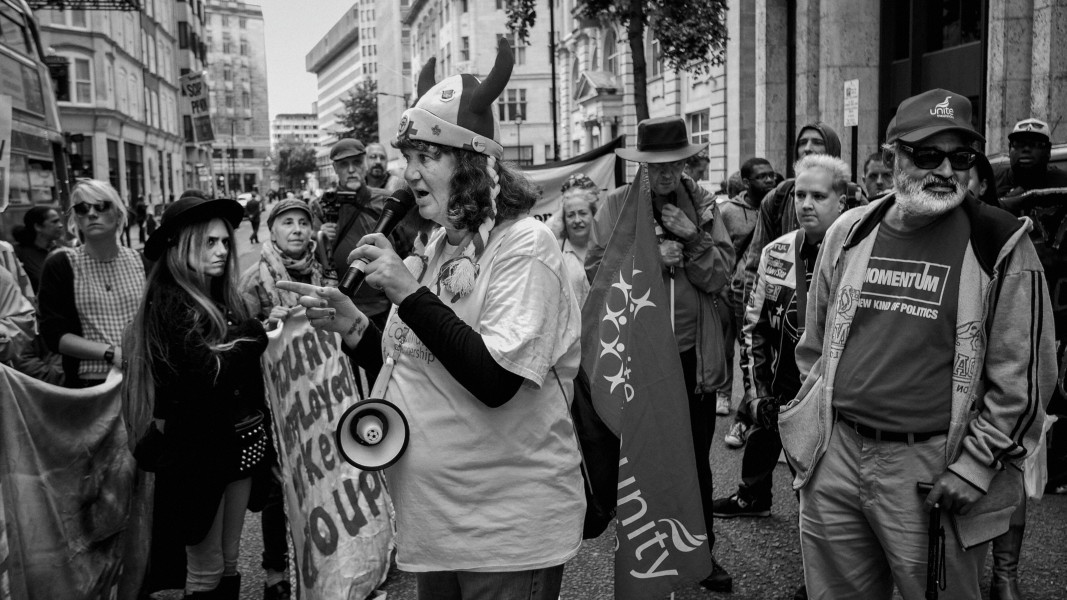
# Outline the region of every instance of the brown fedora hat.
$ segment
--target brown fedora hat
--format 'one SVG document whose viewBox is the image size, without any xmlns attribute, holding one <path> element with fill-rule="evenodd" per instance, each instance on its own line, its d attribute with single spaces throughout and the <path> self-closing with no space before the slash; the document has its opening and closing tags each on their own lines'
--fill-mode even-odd
<svg viewBox="0 0 1067 600">
<path fill-rule="evenodd" d="M 646 119 L 638 123 L 636 148 L 621 148 L 614 151 L 617 155 L 626 160 L 644 163 L 664 163 L 673 162 L 691 157 L 704 149 L 706 144 L 690 144 L 687 127 L 681 116 Z"/>
</svg>

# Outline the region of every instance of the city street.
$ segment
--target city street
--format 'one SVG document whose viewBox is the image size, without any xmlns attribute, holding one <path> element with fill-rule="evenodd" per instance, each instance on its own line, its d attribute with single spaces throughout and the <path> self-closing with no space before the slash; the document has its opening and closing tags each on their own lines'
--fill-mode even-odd
<svg viewBox="0 0 1067 600">
<path fill-rule="evenodd" d="M 675 592 L 675 599 L 728 598 L 736 600 L 790 600 L 802 577 L 802 562 L 797 539 L 797 503 L 789 485 L 789 470 L 784 464 L 779 464 L 775 477 L 775 499 L 771 517 L 763 519 L 741 518 L 715 521 L 717 559 L 734 576 L 734 594 L 709 593 L 695 584 Z M 1022 587 L 1030 600 L 1057 600 L 1067 597 L 1067 543 L 1067 496 L 1047 496 L 1039 502 L 1029 502 L 1028 522 L 1020 567 Z M 579 555 L 567 565 L 561 598 L 568 600 L 603 599 L 613 598 L 613 528 L 602 536 L 585 542 Z M 248 513 L 243 533 L 240 569 L 244 575 L 242 600 L 259 600 L 262 596 L 263 572 L 259 565 L 262 546 L 259 515 Z M 729 450 L 721 441 L 730 426 L 730 417 L 718 417 L 712 463 L 718 494 L 728 495 L 736 489 L 743 450 Z M 388 600 L 415 600 L 414 576 L 394 570 L 384 587 Z M 258 258 L 259 245 L 249 243 L 250 225 L 245 220 L 237 232 L 237 246 L 242 270 Z M 269 210 L 266 206 L 258 239 L 267 242 L 266 215 Z M 167 600 L 180 598 L 180 593 L 159 594 Z M 735 399 L 740 395 L 739 375 L 736 379 Z M 987 586 L 983 586 L 983 598 L 987 598 Z"/>
</svg>

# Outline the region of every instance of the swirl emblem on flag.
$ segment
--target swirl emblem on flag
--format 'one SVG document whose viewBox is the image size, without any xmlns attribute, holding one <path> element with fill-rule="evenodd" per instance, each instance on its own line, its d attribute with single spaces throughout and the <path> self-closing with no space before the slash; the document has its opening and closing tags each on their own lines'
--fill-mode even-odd
<svg viewBox="0 0 1067 600">
<path fill-rule="evenodd" d="M 648 299 L 652 291 L 647 286 L 642 297 L 634 297 L 634 285 L 624 279 L 624 270 L 620 270 L 618 282 L 612 284 L 612 289 L 605 300 L 605 314 L 602 319 L 601 336 L 601 358 L 610 356 L 619 362 L 617 374 L 602 376 L 610 385 L 609 393 L 613 393 L 621 384 L 627 403 L 634 398 L 634 389 L 628 382 L 630 375 L 629 363 L 631 359 L 626 353 L 628 339 L 627 324 L 632 322 L 642 308 L 656 306 Z M 631 279 L 636 282 L 641 271 L 634 267 Z M 613 335 L 613 339 L 606 338 Z M 619 306 L 616 310 L 613 306 Z"/>
</svg>

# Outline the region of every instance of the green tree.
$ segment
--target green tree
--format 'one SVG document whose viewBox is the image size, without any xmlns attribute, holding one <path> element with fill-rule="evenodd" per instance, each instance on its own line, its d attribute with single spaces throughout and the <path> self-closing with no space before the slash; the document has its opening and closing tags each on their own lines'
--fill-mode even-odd
<svg viewBox="0 0 1067 600">
<path fill-rule="evenodd" d="M 365 80 L 355 87 L 348 96 L 343 99 L 344 110 L 337 120 L 338 125 L 343 129 L 342 137 L 349 137 L 357 139 L 366 144 L 378 139 L 378 123 L 377 82 L 372 80 Z"/>
<path fill-rule="evenodd" d="M 280 142 L 275 153 L 274 163 L 276 167 L 276 171 L 283 186 L 289 189 L 298 189 L 306 178 L 308 173 L 316 171 L 316 150 L 311 144 L 297 142 L 295 138 L 286 138 Z"/>
<path fill-rule="evenodd" d="M 727 37 L 726 22 L 727 0 L 579 0 L 576 10 L 577 17 L 595 19 L 607 24 L 624 27 L 632 56 L 637 119 L 642 120 L 649 117 L 647 97 L 647 67 L 644 42 L 645 29 L 651 25 L 654 38 L 659 41 L 663 56 L 670 68 L 701 74 L 724 62 Z M 517 33 L 522 40 L 527 39 L 528 31 L 536 22 L 535 0 L 507 0 L 508 29 Z"/>
</svg>

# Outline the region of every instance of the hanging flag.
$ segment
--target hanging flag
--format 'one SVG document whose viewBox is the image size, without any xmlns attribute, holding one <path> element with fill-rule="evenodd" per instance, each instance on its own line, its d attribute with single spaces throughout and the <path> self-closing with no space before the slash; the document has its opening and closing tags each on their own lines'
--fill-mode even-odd
<svg viewBox="0 0 1067 600">
<path fill-rule="evenodd" d="M 661 597 L 678 587 L 705 578 L 712 570 L 692 443 L 688 403 L 677 346 L 672 330 L 668 291 L 664 289 L 648 179 L 643 165 L 620 206 L 603 207 L 607 215 L 618 215 L 583 311 L 583 368 L 588 372 L 594 405 L 601 417 L 621 435 L 616 521 L 615 596 L 622 600 Z"/>
</svg>

